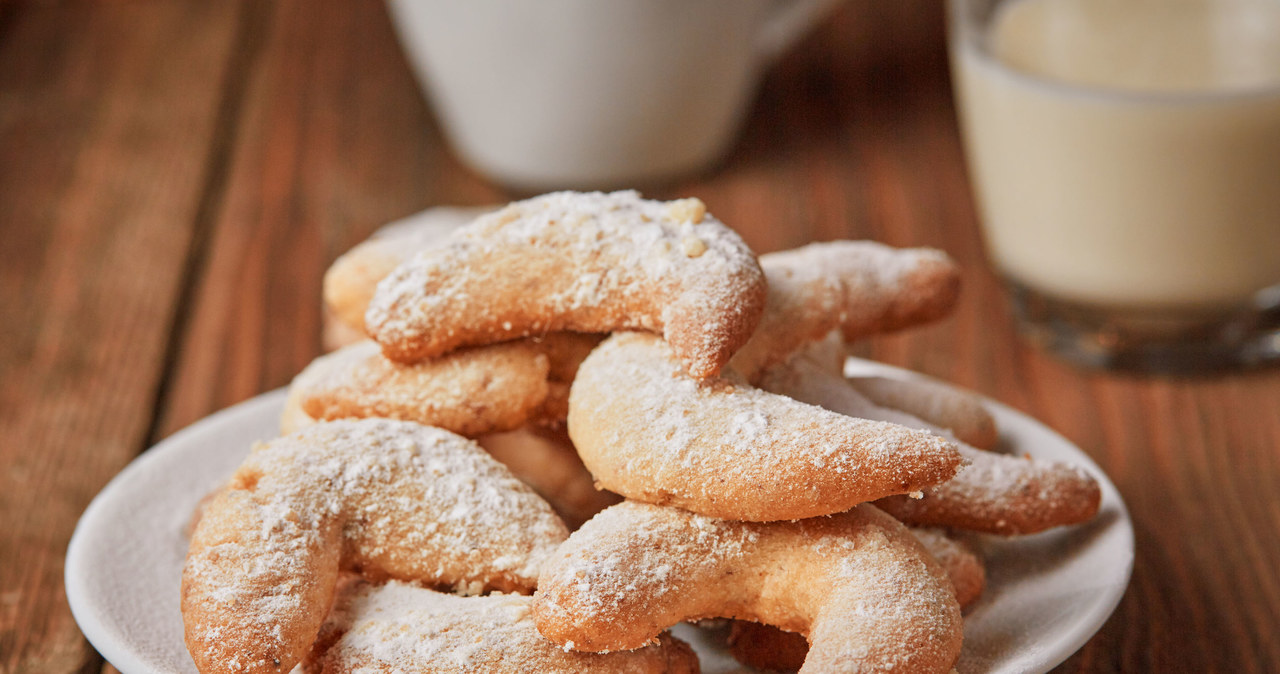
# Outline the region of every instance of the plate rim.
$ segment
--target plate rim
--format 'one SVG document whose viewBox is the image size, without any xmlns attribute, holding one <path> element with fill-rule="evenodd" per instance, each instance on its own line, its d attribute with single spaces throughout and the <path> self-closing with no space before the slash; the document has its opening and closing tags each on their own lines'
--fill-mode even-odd
<svg viewBox="0 0 1280 674">
<path fill-rule="evenodd" d="M 175 432 L 143 451 L 110 480 L 94 498 L 79 519 L 70 539 L 64 561 L 64 589 L 73 618 L 84 636 L 105 660 L 124 674 L 172 674 L 154 668 L 139 658 L 124 639 L 117 637 L 118 630 L 105 620 L 105 607 L 98 602 L 89 587 L 90 574 L 82 573 L 92 558 L 88 557 L 89 541 L 99 520 L 109 515 L 117 497 L 133 481 L 141 478 L 153 464 L 158 463 L 203 435 L 243 417 L 256 417 L 278 407 L 282 408 L 287 394 L 287 388 L 277 388 L 212 413 Z"/>
<path fill-rule="evenodd" d="M 1098 482 L 1102 496 L 1099 508 L 1099 516 L 1109 507 L 1116 513 L 1116 521 L 1111 525 L 1116 527 L 1124 545 L 1125 558 L 1119 581 L 1105 585 L 1111 589 L 1102 601 L 1090 605 L 1090 609 L 1059 639 L 1063 647 L 1045 650 L 1034 668 L 1025 674 L 1045 674 L 1075 654 L 1099 631 L 1119 606 L 1130 585 L 1136 559 L 1136 539 L 1132 518 L 1122 495 L 1109 476 L 1084 449 L 1038 418 L 1002 402 L 945 380 L 909 369 L 849 355 L 846 359 L 844 370 L 846 375 L 861 368 L 871 372 L 886 374 L 904 379 L 935 383 L 959 389 L 980 399 L 983 405 L 993 412 L 993 416 L 1019 420 L 1017 424 L 1029 426 L 1073 450 L 1073 458 Z M 1004 423 L 997 422 L 1002 437 L 1006 431 Z"/>
</svg>

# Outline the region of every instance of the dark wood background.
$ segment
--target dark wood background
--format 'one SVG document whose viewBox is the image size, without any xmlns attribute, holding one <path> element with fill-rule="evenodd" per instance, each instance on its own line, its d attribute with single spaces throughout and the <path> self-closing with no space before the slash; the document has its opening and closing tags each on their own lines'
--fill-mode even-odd
<svg viewBox="0 0 1280 674">
<path fill-rule="evenodd" d="M 320 351 L 319 286 L 327 264 L 383 223 L 433 205 L 498 203 L 512 196 L 464 169 L 448 152 L 394 40 L 383 5 L 374 1 L 136 0 L 124 2 L 0 2 L 0 672 L 82 672 L 110 669 L 85 641 L 70 616 L 62 584 L 63 554 L 75 522 L 97 490 L 149 445 L 212 411 L 283 385 Z M 652 197 L 698 196 L 761 252 L 837 237 L 942 247 L 964 265 L 966 290 L 955 316 L 937 326 L 868 343 L 859 353 L 960 383 L 1031 413 L 1086 449 L 1116 481 L 1136 521 L 1137 559 L 1131 587 L 1112 619 L 1061 672 L 1280 671 L 1280 371 L 1195 379 L 1141 379 L 1077 370 L 1018 341 L 999 286 L 982 256 L 950 95 L 939 0 L 849 0 L 825 26 L 783 60 L 764 81 L 743 139 L 716 173 L 646 191 Z"/>
</svg>

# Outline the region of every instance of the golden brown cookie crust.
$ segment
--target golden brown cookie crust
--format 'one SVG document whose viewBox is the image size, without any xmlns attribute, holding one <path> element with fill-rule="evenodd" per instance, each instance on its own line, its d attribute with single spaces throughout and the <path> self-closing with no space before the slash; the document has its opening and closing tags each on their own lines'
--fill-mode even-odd
<svg viewBox="0 0 1280 674">
<path fill-rule="evenodd" d="M 765 623 L 807 635 L 812 647 L 802 672 L 858 672 L 885 671 L 946 672 L 959 657 L 962 635 L 961 614 L 946 574 L 902 524 L 867 504 L 830 517 L 783 522 L 753 523 L 716 519 L 673 508 L 626 502 L 603 511 L 571 536 L 544 569 L 534 601 L 534 618 L 540 633 L 557 643 L 576 650 L 596 651 L 632 648 L 643 644 L 671 624 L 688 618 L 727 617 Z"/>
<path fill-rule="evenodd" d="M 550 428 L 562 427 L 567 415 L 569 386 L 580 362 L 601 339 L 598 335 L 555 333 L 540 337 L 458 350 L 429 361 L 407 364 L 387 360 L 376 343 L 366 340 L 318 358 L 292 381 L 282 420 L 286 433 L 318 420 L 377 417 L 413 421 L 442 428 L 470 437 L 513 430 L 531 422 Z"/>
<path fill-rule="evenodd" d="M 994 418 L 976 395 L 944 383 L 920 379 L 911 380 L 874 376 L 849 377 L 849 384 L 878 406 L 903 411 L 934 426 L 949 430 L 957 439 L 979 449 L 994 449 L 998 441 L 998 432 Z"/>
<path fill-rule="evenodd" d="M 687 644 L 666 634 L 638 650 L 602 654 L 563 650 L 537 633 L 531 615 L 531 597 L 520 595 L 498 594 L 476 597 L 461 597 L 393 581 L 379 586 L 358 580 L 344 587 L 321 634 L 331 634 L 321 652 L 304 669 L 304 674 L 351 674 L 375 671 L 431 674 L 534 674 L 544 672 L 564 674 L 697 674 L 697 657 Z"/>
<path fill-rule="evenodd" d="M 605 340 L 581 365 L 570 396 L 569 433 L 583 460 L 601 486 L 635 500 L 683 508 L 717 517 L 758 521 L 805 518 L 841 512 L 857 504 L 892 494 L 916 491 L 953 477 L 962 460 L 952 443 L 933 434 L 886 423 L 856 419 L 753 388 L 731 373 L 701 382 L 686 375 L 663 340 L 643 333 L 622 333 Z"/>
<path fill-rule="evenodd" d="M 763 316 L 754 335 L 732 360 L 734 368 L 753 382 L 758 373 L 836 331 L 847 341 L 930 322 L 948 314 L 958 297 L 960 282 L 958 267 L 941 251 L 923 248 L 899 249 L 869 241 L 831 241 L 759 256 L 769 287 Z"/>
<path fill-rule="evenodd" d="M 441 243 L 458 227 L 484 213 L 492 211 L 495 207 L 437 207 L 384 226 L 367 239 L 337 258 L 327 270 L 323 280 L 324 307 L 337 323 L 360 335 L 365 334 L 364 315 L 378 283 L 414 253 Z M 339 339 L 346 339 L 348 333 L 339 332 L 335 327 L 334 335 Z"/>
<path fill-rule="evenodd" d="M 488 589 L 532 591 L 541 564 L 567 534 L 566 528 L 545 502 L 471 441 L 439 429 L 389 420 L 324 422 L 256 447 L 227 485 L 204 510 L 193 533 L 183 573 L 181 605 L 188 649 L 201 672 L 286 672 L 306 654 L 332 601 L 340 570 L 353 570 L 375 579 L 393 578 L 445 585 L 472 592 Z"/>
<path fill-rule="evenodd" d="M 318 358 L 301 373 L 291 385 L 291 396 L 297 396 L 297 409 L 313 420 L 377 417 L 410 421 L 443 428 L 469 437 L 519 428 L 536 415 L 548 398 L 549 359 L 536 345 L 524 340 L 456 351 L 434 360 L 408 365 L 386 359 L 375 342 L 366 341 Z"/>
<path fill-rule="evenodd" d="M 802 667 L 809 651 L 808 641 L 802 634 L 784 631 L 770 625 L 744 621 L 733 621 L 727 641 L 729 652 L 738 662 L 756 669 L 771 671 L 795 671 Z M 956 599 L 963 610 L 978 599 L 985 585 L 985 569 L 982 559 L 973 549 L 937 529 L 908 528 L 945 571 L 955 590 Z"/>
<path fill-rule="evenodd" d="M 1066 464 L 1049 462 L 1023 456 L 1010 456 L 961 446 L 968 464 L 952 480 L 925 490 L 922 498 L 916 499 L 892 496 L 877 500 L 877 505 L 904 522 L 916 525 L 942 527 L 1007 536 L 1035 534 L 1051 528 L 1087 522 L 1095 517 L 1100 506 L 1101 492 L 1097 482 L 1082 468 Z"/>
<path fill-rule="evenodd" d="M 1102 497 L 1099 485 L 1087 472 L 1079 467 L 1025 457 L 1017 457 L 981 450 L 958 441 L 956 445 L 966 464 L 950 480 L 924 489 L 920 498 L 898 494 L 879 499 L 876 505 L 910 525 L 944 527 L 1004 535 L 1031 534 L 1053 527 L 1086 522 L 1096 514 Z M 883 420 L 948 436 L 948 432 L 904 412 L 874 405 L 846 380 L 799 357 L 772 368 L 762 376 L 762 388 L 854 417 Z"/>
<path fill-rule="evenodd" d="M 594 479 L 582 462 L 565 431 L 533 427 L 526 427 L 515 431 L 486 435 L 477 439 L 478 443 L 496 459 L 550 503 L 572 531 L 603 509 L 620 501 L 621 497 L 616 494 L 596 488 Z"/>
<path fill-rule="evenodd" d="M 447 244 L 419 252 L 380 283 L 366 315 L 365 325 L 389 358 L 407 363 L 437 356 L 460 346 L 483 344 L 563 330 L 600 333 L 637 328 L 665 335 L 691 374 L 701 377 L 715 375 L 754 330 L 763 309 L 766 282 L 754 255 L 734 232 L 708 214 L 697 199 L 663 203 L 641 199 L 635 192 L 589 193 L 560 192 L 514 203 L 456 231 Z"/>
</svg>

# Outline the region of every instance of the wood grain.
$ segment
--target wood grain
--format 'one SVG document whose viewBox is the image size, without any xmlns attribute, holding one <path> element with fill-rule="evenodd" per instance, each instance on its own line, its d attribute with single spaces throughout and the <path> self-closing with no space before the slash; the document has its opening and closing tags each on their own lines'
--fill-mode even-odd
<svg viewBox="0 0 1280 674">
<path fill-rule="evenodd" d="M 494 203 L 515 196 L 467 171 L 450 153 L 403 60 L 381 2 L 313 3 L 296 0 L 245 3 L 141 0 L 128 3 L 4 4 L 0 9 L 0 376 L 0 518 L 0 672 L 82 672 L 103 667 L 71 622 L 61 587 L 62 553 L 78 514 L 104 482 L 149 443 L 219 408 L 284 384 L 319 352 L 319 279 L 331 260 L 385 222 L 433 205 Z M 777 64 L 763 81 L 740 141 L 718 171 L 644 189 L 654 197 L 698 196 L 761 252 L 832 238 L 874 238 L 897 245 L 942 247 L 964 266 L 964 295 L 954 315 L 936 326 L 859 343 L 856 352 L 968 386 L 1040 418 L 1092 455 L 1120 487 L 1136 523 L 1138 548 L 1133 581 L 1114 617 L 1058 672 L 1280 672 L 1280 574 L 1280 369 L 1193 379 L 1140 378 L 1080 370 L 1057 361 L 1019 338 L 1001 288 L 983 253 L 951 101 L 941 4 L 935 0 L 848 0 L 823 27 Z"/>
<path fill-rule="evenodd" d="M 280 1 L 259 17 L 255 32 L 261 40 L 235 128 L 233 149 L 210 238 L 186 312 L 173 387 L 164 404 L 159 429 L 163 436 L 217 409 L 285 384 L 320 352 L 319 290 L 322 274 L 332 260 L 386 222 L 415 212 L 433 203 L 495 203 L 509 198 L 461 168 L 445 149 L 395 41 L 380 3 L 355 3 L 345 11 L 315 11 L 312 2 Z"/>
<path fill-rule="evenodd" d="M 164 364 L 178 292 L 192 241 L 193 220 L 203 187 L 221 82 L 236 32 L 237 4 L 139 2 L 120 5 L 7 7 L 0 51 L 0 219 L 0 312 L 5 323 L 0 348 L 0 509 L 4 523 L 0 557 L 0 670 L 15 672 L 76 672 L 96 660 L 71 618 L 62 590 L 62 559 L 74 524 L 93 495 L 144 447 Z"/>
</svg>

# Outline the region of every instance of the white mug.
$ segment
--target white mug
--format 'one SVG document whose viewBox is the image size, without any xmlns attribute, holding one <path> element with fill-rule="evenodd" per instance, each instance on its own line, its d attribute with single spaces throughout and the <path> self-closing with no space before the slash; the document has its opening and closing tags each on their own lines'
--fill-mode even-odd
<svg viewBox="0 0 1280 674">
<path fill-rule="evenodd" d="M 528 190 L 605 188 L 649 184 L 702 170 L 721 158 L 736 137 L 762 73 L 772 60 L 827 12 L 839 0 L 388 0 L 390 13 L 402 43 L 453 148 L 472 168 L 509 187 Z"/>
</svg>

